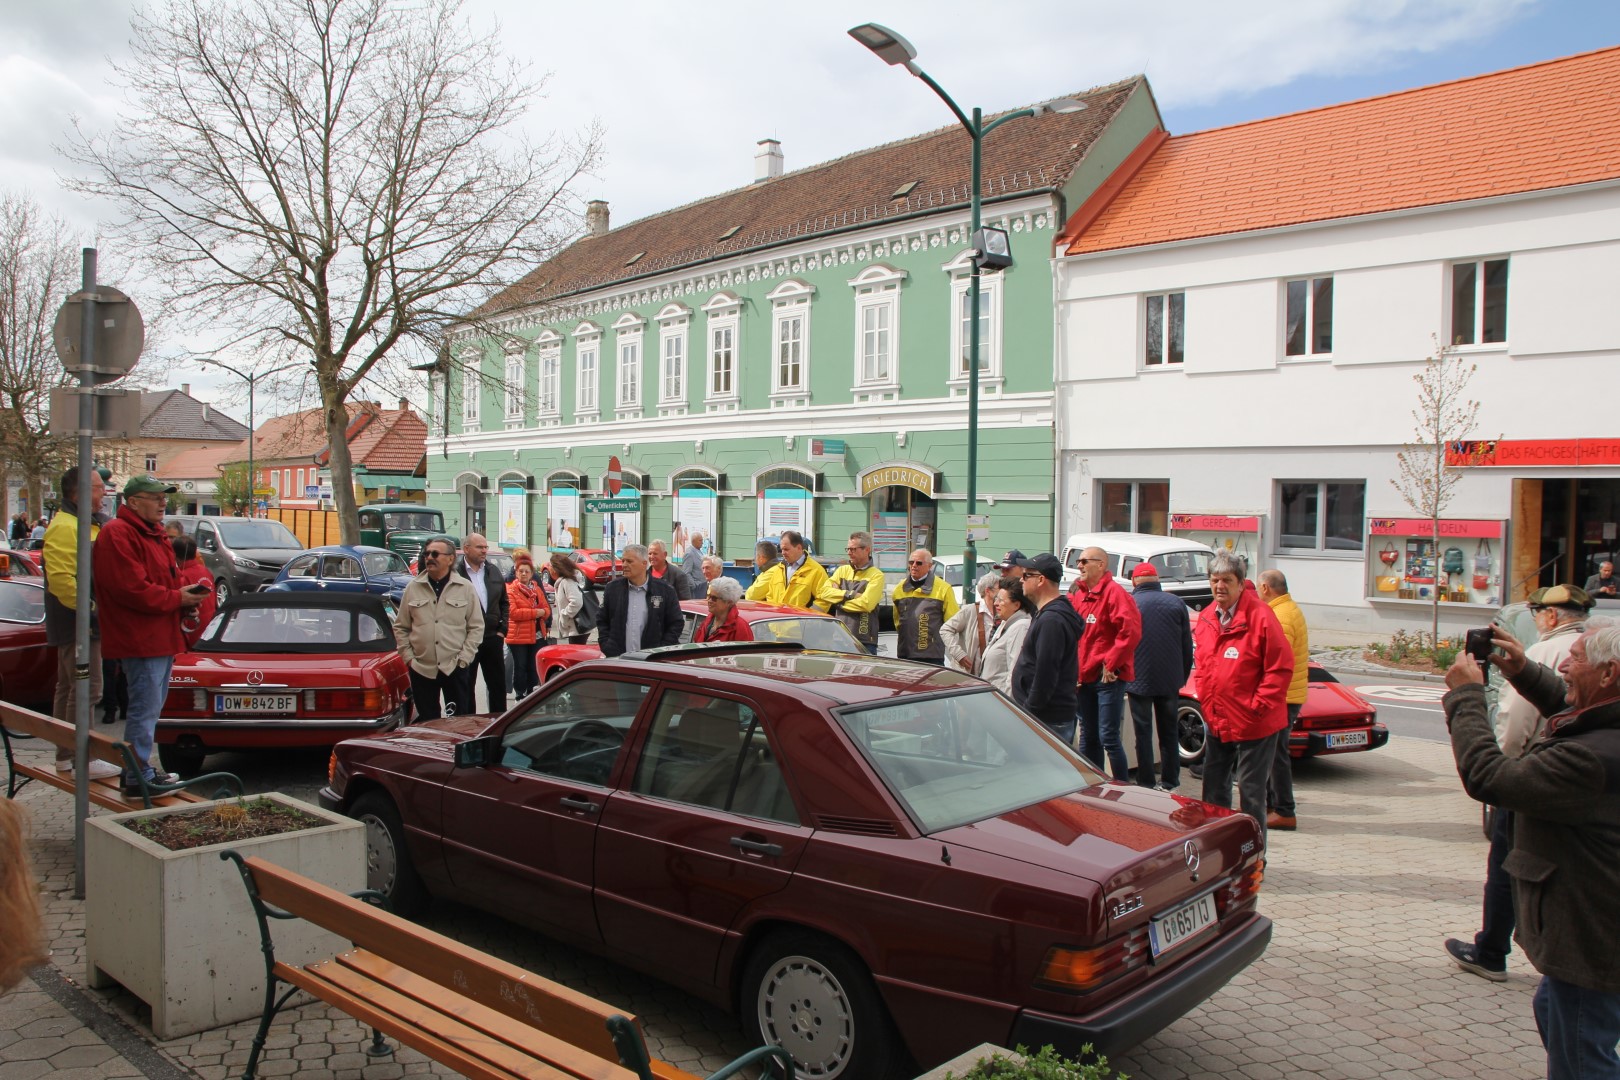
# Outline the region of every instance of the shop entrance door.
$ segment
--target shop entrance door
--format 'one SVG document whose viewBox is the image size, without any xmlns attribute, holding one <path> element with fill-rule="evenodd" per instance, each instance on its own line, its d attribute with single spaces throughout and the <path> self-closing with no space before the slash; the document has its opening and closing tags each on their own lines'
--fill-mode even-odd
<svg viewBox="0 0 1620 1080">
<path fill-rule="evenodd" d="M 909 487 L 892 485 L 875 489 L 870 496 L 870 527 L 874 540 L 873 556 L 875 565 L 886 572 L 905 573 L 908 552 L 922 547 L 937 555 L 937 503 L 932 497 Z"/>
</svg>

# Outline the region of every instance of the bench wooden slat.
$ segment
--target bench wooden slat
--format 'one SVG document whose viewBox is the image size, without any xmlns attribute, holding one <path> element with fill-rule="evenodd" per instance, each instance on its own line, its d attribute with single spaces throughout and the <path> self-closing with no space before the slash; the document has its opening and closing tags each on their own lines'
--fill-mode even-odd
<svg viewBox="0 0 1620 1080">
<path fill-rule="evenodd" d="M 91 802 L 100 807 L 118 812 L 145 809 L 140 798 L 127 798 L 122 793 L 121 780 L 117 777 L 104 778 L 92 778 L 88 786 L 88 795 Z M 60 774 L 52 767 L 42 768 L 19 762 L 14 767 L 15 772 L 72 794 L 75 790 L 73 774 Z M 161 795 L 153 794 L 152 807 L 158 807 L 205 801 L 203 797 L 188 791 L 178 791 Z"/>
<path fill-rule="evenodd" d="M 379 918 L 376 908 L 258 858 L 245 859 L 262 900 L 345 937 L 361 949 L 408 968 L 429 981 L 449 987 L 477 1003 L 606 1060 L 617 1063 L 618 1053 L 606 1028 L 607 1018 L 619 1014 L 640 1028 L 637 1017 L 509 963 L 481 953 L 436 932 L 393 918 Z"/>
<path fill-rule="evenodd" d="M 35 737 L 62 749 L 74 749 L 76 731 L 73 724 L 6 702 L 0 702 L 0 723 L 11 732 Z M 92 730 L 89 734 L 89 757 L 123 767 L 124 761 L 116 740 L 105 734 Z"/>
<path fill-rule="evenodd" d="M 494 1066 L 458 1046 L 406 1022 L 399 1017 L 375 1006 L 370 1002 L 329 981 L 318 972 L 292 967 L 278 961 L 274 969 L 275 975 L 285 982 L 303 989 L 354 1017 L 473 1080 L 520 1080 L 526 1076 L 546 1080 L 568 1080 L 563 1074 L 537 1062 L 535 1071 L 515 1073 Z"/>
<path fill-rule="evenodd" d="M 582 1080 L 635 1080 L 635 1074 L 612 1060 L 605 1060 L 553 1036 L 446 989 L 385 958 L 357 948 L 337 955 L 337 963 L 399 993 L 458 1019 L 469 1026 L 511 1045 L 525 1048 L 533 1056 L 541 1058 Z"/>
<path fill-rule="evenodd" d="M 575 1077 L 585 1080 L 636 1080 L 635 1074 L 612 1060 L 607 1061 L 468 1000 L 452 989 L 438 987 L 381 958 L 357 950 L 305 968 L 428 1032 L 464 1047 L 498 1067 L 522 1073 L 538 1061 L 555 1069 L 562 1078 Z M 376 966 L 386 977 L 374 978 L 364 967 Z M 410 990 L 400 989 L 395 982 L 409 983 Z"/>
</svg>

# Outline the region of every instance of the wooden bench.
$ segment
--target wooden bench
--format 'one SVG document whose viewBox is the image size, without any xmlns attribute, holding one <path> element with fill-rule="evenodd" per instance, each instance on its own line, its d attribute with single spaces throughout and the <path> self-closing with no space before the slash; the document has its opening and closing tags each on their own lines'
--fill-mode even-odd
<svg viewBox="0 0 1620 1080">
<path fill-rule="evenodd" d="M 54 747 L 72 750 L 75 746 L 75 729 L 73 725 L 13 704 L 0 702 L 0 734 L 8 767 L 7 798 L 14 798 L 27 783 L 36 780 L 70 793 L 75 792 L 75 773 L 57 773 L 53 762 L 42 768 L 17 760 L 15 742 L 36 738 Z M 209 773 L 174 785 L 151 784 L 143 778 L 141 796 L 124 796 L 120 777 L 92 778 L 87 786 L 91 803 L 118 812 L 171 805 L 242 794 L 244 785 L 233 773 Z M 93 731 L 89 733 L 88 759 L 104 761 L 140 776 L 130 745 Z M 213 784 L 216 792 L 211 796 L 197 795 L 188 788 Z"/>
<path fill-rule="evenodd" d="M 389 1053 L 384 1033 L 474 1080 L 511 1080 L 515 1077 L 539 1077 L 545 1080 L 699 1080 L 692 1074 L 650 1057 L 639 1020 L 601 1002 L 387 912 L 382 894 L 365 889 L 350 896 L 269 862 L 225 850 L 219 857 L 236 863 L 257 918 L 265 962 L 264 1012 L 241 1080 L 253 1080 L 272 1019 L 296 992 L 303 990 L 372 1027 L 371 1056 Z M 297 918 L 351 940 L 356 947 L 329 959 L 297 967 L 276 960 L 269 920 Z M 707 1079 L 721 1080 L 757 1062 L 771 1060 L 784 1080 L 793 1080 L 793 1061 L 780 1046 L 764 1046 L 743 1055 Z M 288 986 L 278 997 L 277 984 Z"/>
</svg>

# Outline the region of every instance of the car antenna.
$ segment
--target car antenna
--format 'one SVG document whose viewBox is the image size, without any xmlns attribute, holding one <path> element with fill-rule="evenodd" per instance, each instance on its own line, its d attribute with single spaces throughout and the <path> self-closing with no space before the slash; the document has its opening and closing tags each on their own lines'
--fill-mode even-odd
<svg viewBox="0 0 1620 1080">
<path fill-rule="evenodd" d="M 947 846 L 942 844 L 941 857 L 941 862 L 948 866 L 951 865 L 952 861 Z"/>
</svg>

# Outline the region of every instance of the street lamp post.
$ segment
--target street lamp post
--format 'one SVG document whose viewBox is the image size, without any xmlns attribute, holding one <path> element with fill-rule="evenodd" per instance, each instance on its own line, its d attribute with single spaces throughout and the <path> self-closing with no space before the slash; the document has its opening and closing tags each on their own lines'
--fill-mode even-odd
<svg viewBox="0 0 1620 1080">
<path fill-rule="evenodd" d="M 1000 236 L 1000 253 L 989 252 L 982 225 L 982 145 L 985 136 L 1007 122 L 1048 112 L 1072 113 L 1086 108 L 1082 102 L 1066 98 L 1010 112 L 985 123 L 977 106 L 968 115 L 939 84 L 915 63 L 916 51 L 905 38 L 878 23 L 868 23 L 851 28 L 847 33 L 889 65 L 901 66 L 926 84 L 950 109 L 971 139 L 970 238 L 974 245 L 969 290 L 969 346 L 967 446 L 967 516 L 976 515 L 980 357 L 981 272 L 988 263 L 997 269 L 1011 264 L 1006 254 L 1005 237 L 999 230 L 988 230 Z M 965 544 L 963 570 L 963 604 L 976 604 L 975 580 L 977 576 L 976 547 L 969 531 Z"/>
<path fill-rule="evenodd" d="M 256 516 L 252 513 L 255 499 L 257 481 L 254 465 L 254 455 L 256 440 L 255 407 L 255 388 L 258 380 L 300 366 L 298 363 L 289 363 L 264 372 L 248 373 L 210 357 L 195 357 L 198 362 L 218 367 L 234 374 L 247 382 L 249 393 L 249 455 L 248 459 L 249 471 L 249 517 Z"/>
</svg>

